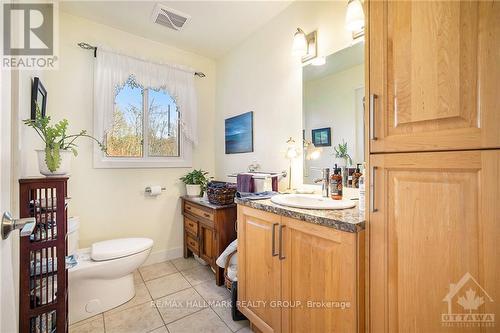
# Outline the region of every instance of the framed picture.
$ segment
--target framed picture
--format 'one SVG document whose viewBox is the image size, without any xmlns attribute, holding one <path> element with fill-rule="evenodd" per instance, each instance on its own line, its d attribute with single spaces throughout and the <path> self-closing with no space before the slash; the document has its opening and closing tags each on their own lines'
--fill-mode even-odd
<svg viewBox="0 0 500 333">
<path fill-rule="evenodd" d="M 253 152 L 253 112 L 249 112 L 242 114 L 225 120 L 225 154 L 231 154 L 244 153 Z"/>
<path fill-rule="evenodd" d="M 329 127 L 327 128 L 313 129 L 312 132 L 312 143 L 317 147 L 322 147 L 331 146 L 331 128 Z"/>
<path fill-rule="evenodd" d="M 31 100 L 31 119 L 36 119 L 36 113 L 37 105 L 40 110 L 43 118 L 46 114 L 47 92 L 45 88 L 38 77 L 34 77 L 32 85 Z"/>
</svg>

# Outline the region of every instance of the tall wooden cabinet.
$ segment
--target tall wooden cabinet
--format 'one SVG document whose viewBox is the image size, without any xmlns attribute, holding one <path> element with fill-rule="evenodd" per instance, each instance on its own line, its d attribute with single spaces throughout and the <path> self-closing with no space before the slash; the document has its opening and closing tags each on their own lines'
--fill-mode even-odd
<svg viewBox="0 0 500 333">
<path fill-rule="evenodd" d="M 367 12 L 368 21 L 367 50 L 368 79 L 367 134 L 369 146 L 367 221 L 369 259 L 368 272 L 368 331 L 373 332 L 439 332 L 449 330 L 455 332 L 494 332 L 500 316 L 499 251 L 500 229 L 500 86 L 500 2 L 493 1 L 368 1 Z M 495 315 L 496 323 L 492 324 L 490 315 Z"/>
<path fill-rule="evenodd" d="M 357 233 L 344 232 L 332 228 L 313 224 L 239 205 L 238 210 L 238 296 L 240 311 L 263 333 L 278 332 L 290 333 L 313 332 L 350 332 L 363 331 L 363 321 L 364 295 L 362 287 L 356 277 L 361 276 L 364 263 L 364 230 Z"/>
<path fill-rule="evenodd" d="M 500 68 L 498 64 L 500 56 L 500 3 L 496 1 L 369 1 L 369 53 L 368 57 L 370 97 L 370 152 L 428 151 L 491 148 L 500 147 L 500 111 L 500 95 L 498 91 L 500 84 Z"/>
</svg>

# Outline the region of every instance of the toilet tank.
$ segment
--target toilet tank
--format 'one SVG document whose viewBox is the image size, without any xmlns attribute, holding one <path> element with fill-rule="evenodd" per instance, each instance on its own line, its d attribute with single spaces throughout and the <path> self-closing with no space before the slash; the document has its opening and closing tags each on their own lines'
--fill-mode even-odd
<svg viewBox="0 0 500 333">
<path fill-rule="evenodd" d="M 79 226 L 80 224 L 79 217 L 68 217 L 67 237 L 68 251 L 68 255 L 72 255 L 77 253 L 76 252 L 79 246 Z"/>
</svg>

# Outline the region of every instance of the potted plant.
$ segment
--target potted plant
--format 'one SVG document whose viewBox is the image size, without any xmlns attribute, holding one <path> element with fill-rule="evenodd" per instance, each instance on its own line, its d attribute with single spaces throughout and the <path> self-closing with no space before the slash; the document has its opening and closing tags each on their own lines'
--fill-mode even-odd
<svg viewBox="0 0 500 333">
<path fill-rule="evenodd" d="M 344 161 L 344 165 L 342 167 L 341 165 L 342 171 L 342 178 L 343 186 L 347 186 L 347 182 L 348 178 L 347 169 L 348 166 L 352 165 L 352 159 L 348 153 L 348 147 L 347 143 L 343 140 L 342 139 L 343 142 L 334 147 L 335 155 L 336 158 L 340 158 Z"/>
<path fill-rule="evenodd" d="M 205 191 L 208 183 L 211 177 L 208 177 L 208 172 L 204 171 L 200 169 L 201 170 L 194 170 L 179 179 L 186 185 L 186 191 L 188 196 L 202 196 L 204 191 Z"/>
<path fill-rule="evenodd" d="M 64 175 L 69 173 L 70 166 L 71 154 L 77 157 L 77 146 L 75 142 L 79 137 L 86 137 L 96 141 L 104 152 L 106 150 L 105 146 L 99 141 L 88 134 L 84 129 L 77 134 L 73 134 L 69 135 L 66 133 L 69 122 L 65 118 L 52 126 L 50 122 L 51 120 L 50 116 L 43 117 L 39 109 L 37 107 L 35 119 L 29 119 L 23 120 L 24 124 L 33 128 L 43 141 L 45 145 L 45 149 L 36 150 L 38 156 L 38 160 L 40 173 L 47 176 Z"/>
</svg>

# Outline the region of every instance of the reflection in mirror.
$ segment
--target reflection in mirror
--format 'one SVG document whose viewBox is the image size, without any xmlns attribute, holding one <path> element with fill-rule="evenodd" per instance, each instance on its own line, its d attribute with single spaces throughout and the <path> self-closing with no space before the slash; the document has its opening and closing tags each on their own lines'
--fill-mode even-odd
<svg viewBox="0 0 500 333">
<path fill-rule="evenodd" d="M 364 114 L 363 109 L 364 87 L 364 43 L 358 43 L 328 56 L 324 65 L 320 66 L 307 65 L 303 69 L 303 112 L 304 158 L 304 184 L 313 184 L 315 179 L 321 177 L 321 168 L 328 168 L 332 170 L 335 163 L 340 167 L 347 167 L 351 175 L 357 163 L 364 163 Z M 347 156 L 341 152 L 347 143 Z M 347 179 L 347 186 L 351 185 L 351 181 Z"/>
</svg>

